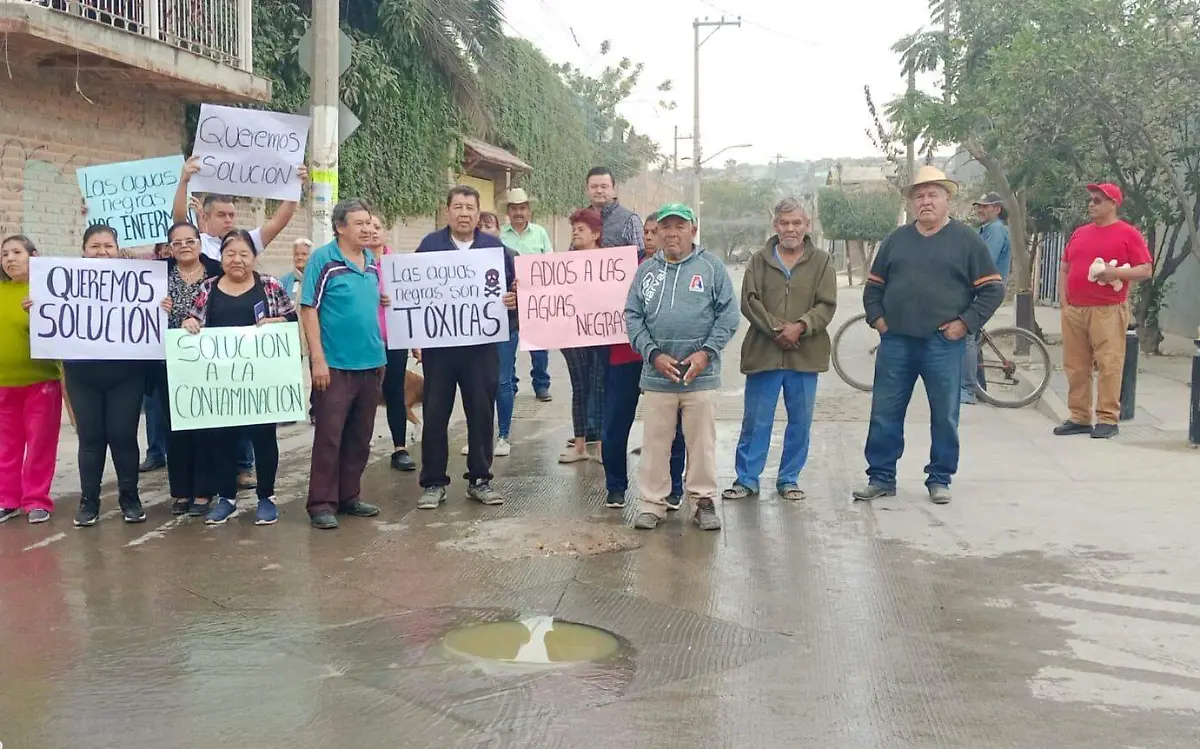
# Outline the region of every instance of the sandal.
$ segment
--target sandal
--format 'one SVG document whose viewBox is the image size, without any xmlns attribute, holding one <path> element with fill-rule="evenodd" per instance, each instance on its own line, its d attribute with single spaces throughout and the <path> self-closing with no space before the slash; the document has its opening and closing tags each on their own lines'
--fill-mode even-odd
<svg viewBox="0 0 1200 749">
<path fill-rule="evenodd" d="M 800 501 L 806 499 L 805 492 L 799 488 L 797 484 L 786 484 L 778 487 L 778 493 L 783 499 L 793 501 Z"/>
<path fill-rule="evenodd" d="M 742 500 L 757 495 L 758 492 L 740 484 L 735 484 L 722 492 L 722 499 L 727 500 Z"/>
<path fill-rule="evenodd" d="M 588 461 L 591 457 L 585 452 L 580 452 L 572 447 L 559 455 L 558 462 L 561 464 L 572 464 L 574 463 Z"/>
</svg>

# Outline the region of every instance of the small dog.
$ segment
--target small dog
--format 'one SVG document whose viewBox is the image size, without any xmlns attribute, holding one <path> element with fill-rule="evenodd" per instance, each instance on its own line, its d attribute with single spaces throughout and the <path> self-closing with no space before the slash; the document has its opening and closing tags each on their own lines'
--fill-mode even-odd
<svg viewBox="0 0 1200 749">
<path fill-rule="evenodd" d="M 405 371 L 404 393 L 407 421 L 413 425 L 415 435 L 408 441 L 412 442 L 419 441 L 422 425 L 421 421 L 414 412 L 415 407 L 423 404 L 424 376 L 412 371 Z"/>
</svg>

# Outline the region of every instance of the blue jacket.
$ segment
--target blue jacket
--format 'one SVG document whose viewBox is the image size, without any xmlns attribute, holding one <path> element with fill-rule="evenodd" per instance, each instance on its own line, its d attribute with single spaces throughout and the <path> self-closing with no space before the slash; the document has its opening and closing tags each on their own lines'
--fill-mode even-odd
<svg viewBox="0 0 1200 749">
<path fill-rule="evenodd" d="M 987 245 L 994 263 L 1002 278 L 1002 284 L 1006 289 L 1011 268 L 1011 252 L 1009 230 L 1002 220 L 996 219 L 980 227 L 980 236 Z"/>
<path fill-rule="evenodd" d="M 476 229 L 471 249 L 494 248 L 504 249 L 504 263 L 506 282 L 505 287 L 506 291 L 511 290 L 516 278 L 515 267 L 513 259 L 514 253 L 497 238 Z M 415 251 L 419 253 L 426 252 L 457 251 L 458 247 L 454 242 L 449 227 L 425 235 Z M 508 310 L 510 332 L 516 331 L 518 318 L 516 311 Z"/>
</svg>

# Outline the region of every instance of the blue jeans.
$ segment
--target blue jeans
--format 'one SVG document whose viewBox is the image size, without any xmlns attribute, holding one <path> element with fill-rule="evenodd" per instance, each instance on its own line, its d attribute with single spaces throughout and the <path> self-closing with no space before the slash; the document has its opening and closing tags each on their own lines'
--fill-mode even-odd
<svg viewBox="0 0 1200 749">
<path fill-rule="evenodd" d="M 549 351 L 530 351 L 531 364 L 531 380 L 535 393 L 549 390 L 551 383 L 550 375 L 548 371 L 549 361 Z"/>
<path fill-rule="evenodd" d="M 252 443 L 247 430 L 241 430 L 241 434 L 238 446 L 238 460 L 237 467 L 239 472 L 250 471 L 254 469 L 255 465 L 255 455 Z"/>
<path fill-rule="evenodd" d="M 918 376 L 923 380 L 930 408 L 931 434 L 930 462 L 925 468 L 927 486 L 936 485 L 949 486 L 958 466 L 959 454 L 958 428 L 962 379 L 962 362 L 966 345 L 964 340 L 950 341 L 939 332 L 925 339 L 891 333 L 882 334 L 876 359 L 871 416 L 865 451 L 868 466 L 867 475 L 871 484 L 894 490 L 896 483 L 896 465 L 904 450 L 904 420 Z"/>
<path fill-rule="evenodd" d="M 759 489 L 759 480 L 766 463 L 780 391 L 782 390 L 787 417 L 787 424 L 784 434 L 783 453 L 776 483 L 777 487 L 797 484 L 800 473 L 807 461 L 818 377 L 816 373 L 777 370 L 747 375 L 744 396 L 744 415 L 735 459 L 736 483 L 756 493 Z"/>
<path fill-rule="evenodd" d="M 146 460 L 166 461 L 168 455 L 167 438 L 168 428 L 161 404 L 155 393 L 152 393 L 143 397 L 143 406 L 146 422 L 147 443 Z"/>
<path fill-rule="evenodd" d="M 639 382 L 643 364 L 639 361 L 627 364 L 609 365 L 606 372 L 604 413 L 601 450 L 606 477 L 606 489 L 610 492 L 625 492 L 629 488 L 627 459 L 629 434 L 636 417 L 636 411 L 641 392 Z M 686 453 L 681 421 L 677 420 L 676 431 L 671 448 L 670 471 L 673 496 L 683 497 L 683 477 Z"/>
<path fill-rule="evenodd" d="M 512 330 L 508 341 L 497 345 L 499 364 L 499 376 L 496 400 L 496 405 L 498 428 L 498 438 L 505 439 L 509 437 L 511 427 L 515 396 L 515 369 L 516 359 L 519 342 L 519 331 Z"/>
<path fill-rule="evenodd" d="M 965 343 L 964 357 L 962 363 L 962 375 L 961 398 L 963 403 L 976 403 L 976 395 L 974 383 L 978 382 L 981 387 L 986 389 L 986 384 L 980 356 L 980 336 L 968 334 L 964 339 Z"/>
</svg>

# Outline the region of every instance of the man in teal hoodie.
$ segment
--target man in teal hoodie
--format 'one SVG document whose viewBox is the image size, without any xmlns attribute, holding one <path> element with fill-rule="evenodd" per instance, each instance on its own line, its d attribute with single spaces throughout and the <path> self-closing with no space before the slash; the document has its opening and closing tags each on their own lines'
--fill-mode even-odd
<svg viewBox="0 0 1200 749">
<path fill-rule="evenodd" d="M 702 530 L 720 530 L 721 524 L 714 505 L 718 494 L 712 392 L 721 385 L 721 353 L 737 330 L 740 318 L 737 296 L 724 264 L 695 244 L 696 224 L 694 212 L 683 204 L 668 204 L 658 211 L 660 251 L 639 266 L 626 302 L 626 322 L 631 344 L 644 360 L 640 385 L 643 391 L 644 427 L 642 458 L 638 479 L 641 501 L 635 528 L 653 530 L 666 515 L 671 488 L 670 455 L 677 422 L 680 417 L 687 447 L 686 490 L 694 505 L 694 520 Z"/>
</svg>

